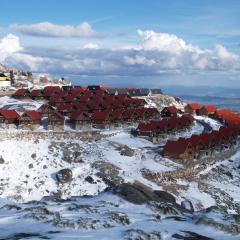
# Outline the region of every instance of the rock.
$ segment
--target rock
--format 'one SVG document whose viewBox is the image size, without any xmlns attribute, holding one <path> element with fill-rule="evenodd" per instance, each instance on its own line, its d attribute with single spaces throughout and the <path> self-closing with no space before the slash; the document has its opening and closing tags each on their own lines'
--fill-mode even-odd
<svg viewBox="0 0 240 240">
<path fill-rule="evenodd" d="M 74 162 L 77 162 L 80 163 L 84 161 L 81 159 L 81 152 L 74 152 Z"/>
<path fill-rule="evenodd" d="M 194 212 L 194 208 L 192 203 L 190 202 L 192 201 L 186 200 L 185 200 L 181 202 L 181 207 L 191 212 Z"/>
<path fill-rule="evenodd" d="M 28 165 L 28 168 L 31 169 L 34 167 L 32 163 Z"/>
<path fill-rule="evenodd" d="M 0 157 L 0 164 L 6 163 L 5 162 L 5 161 L 1 155 Z"/>
<path fill-rule="evenodd" d="M 85 179 L 85 181 L 86 181 L 91 184 L 95 183 L 94 182 L 94 180 L 91 176 L 87 176 Z"/>
<path fill-rule="evenodd" d="M 160 198 L 164 201 L 169 202 L 174 202 L 175 204 L 176 200 L 175 197 L 171 194 L 165 191 L 155 190 L 154 193 Z"/>
<path fill-rule="evenodd" d="M 125 144 L 120 151 L 120 154 L 126 156 L 130 157 L 134 156 L 135 151 L 127 146 Z"/>
<path fill-rule="evenodd" d="M 67 183 L 72 181 L 72 173 L 71 169 L 65 168 L 67 169 L 63 169 L 57 172 L 56 177 L 58 181 L 58 182 L 63 183 Z"/>
<path fill-rule="evenodd" d="M 98 161 L 93 163 L 92 167 L 97 169 L 99 171 L 96 175 L 102 179 L 110 188 L 113 188 L 122 183 L 123 183 L 123 180 L 119 175 L 120 168 L 111 163 L 100 161 Z"/>
<path fill-rule="evenodd" d="M 33 153 L 31 156 L 32 159 L 36 159 L 37 156 L 36 153 Z"/>
</svg>

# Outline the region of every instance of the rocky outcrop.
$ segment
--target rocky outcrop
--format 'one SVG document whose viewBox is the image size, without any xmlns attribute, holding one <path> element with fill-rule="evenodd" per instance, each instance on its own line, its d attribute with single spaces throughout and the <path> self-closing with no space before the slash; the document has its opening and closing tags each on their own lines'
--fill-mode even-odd
<svg viewBox="0 0 240 240">
<path fill-rule="evenodd" d="M 67 183 L 72 181 L 72 170 L 67 168 L 65 169 L 63 169 L 57 172 L 56 177 L 59 183 Z"/>
</svg>

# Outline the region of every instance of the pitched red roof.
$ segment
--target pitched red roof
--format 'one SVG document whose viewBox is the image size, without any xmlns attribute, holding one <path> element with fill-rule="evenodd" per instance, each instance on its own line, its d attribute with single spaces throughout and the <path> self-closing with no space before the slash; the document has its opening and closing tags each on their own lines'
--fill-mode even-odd
<svg viewBox="0 0 240 240">
<path fill-rule="evenodd" d="M 31 91 L 31 97 L 33 97 L 42 96 L 43 94 L 42 95 L 42 90 L 40 89 L 35 89 Z"/>
<path fill-rule="evenodd" d="M 80 102 L 78 103 L 73 103 L 73 109 L 74 109 L 78 111 L 89 111 L 90 110 L 86 103 Z"/>
<path fill-rule="evenodd" d="M 43 90 L 44 96 L 45 96 L 49 97 L 54 95 L 55 94 L 59 93 L 63 93 L 63 90 L 58 86 L 46 86 Z"/>
<path fill-rule="evenodd" d="M 201 107 L 208 113 L 212 113 L 213 111 L 213 113 L 218 109 L 214 106 L 212 105 L 209 105 Z"/>
<path fill-rule="evenodd" d="M 85 112 L 77 111 L 79 112 L 74 112 L 70 115 L 70 119 L 76 121 L 88 121 L 90 120 L 90 116 L 89 113 Z"/>
<path fill-rule="evenodd" d="M 50 98 L 48 103 L 50 104 L 54 104 L 58 102 L 63 102 L 63 99 L 61 95 L 57 95 L 50 97 Z"/>
<path fill-rule="evenodd" d="M 202 107 L 197 103 L 189 103 L 191 104 L 187 104 L 187 108 L 188 107 L 193 110 L 198 110 Z"/>
<path fill-rule="evenodd" d="M 168 106 L 170 107 L 166 107 L 161 111 L 163 112 L 167 111 L 171 113 L 171 114 L 175 114 L 179 111 L 178 110 L 175 106 Z"/>
<path fill-rule="evenodd" d="M 25 88 L 21 88 L 23 89 L 18 89 L 13 95 L 12 93 L 12 97 L 21 97 L 25 96 L 26 93 L 29 93 L 29 90 Z"/>
<path fill-rule="evenodd" d="M 1 109 L 0 111 L 0 115 L 1 115 L 7 120 L 13 121 L 18 119 L 20 117 L 18 113 L 14 110 L 9 110 Z"/>
<path fill-rule="evenodd" d="M 138 131 L 141 132 L 154 132 L 156 129 L 156 125 L 153 123 L 139 123 L 138 127 L 137 128 Z"/>
<path fill-rule="evenodd" d="M 191 145 L 191 143 L 186 139 L 182 139 L 177 141 L 170 141 L 169 139 L 164 147 L 164 152 L 167 152 L 176 153 L 180 154 L 185 152 L 189 145 Z"/>
<path fill-rule="evenodd" d="M 67 104 L 61 104 L 57 107 L 57 111 L 60 112 L 71 112 L 73 107 L 73 104 L 69 103 L 65 103 Z"/>
<path fill-rule="evenodd" d="M 20 118 L 20 119 L 26 115 L 34 121 L 39 122 L 40 122 L 42 117 L 41 116 L 39 113 L 39 112 L 32 110 L 34 111 L 28 111 L 23 114 Z"/>
<path fill-rule="evenodd" d="M 53 111 L 54 109 L 51 105 L 47 104 L 42 104 L 37 110 L 37 112 L 41 112 L 40 113 L 47 109 L 47 108 L 51 108 Z"/>
<path fill-rule="evenodd" d="M 120 109 L 117 109 L 113 110 L 113 111 L 109 113 L 109 119 L 112 121 L 118 120 L 122 119 L 122 111 Z"/>
<path fill-rule="evenodd" d="M 102 111 L 100 112 L 94 112 L 91 117 L 92 121 L 96 123 L 100 123 L 108 120 L 109 118 L 109 111 Z"/>
</svg>

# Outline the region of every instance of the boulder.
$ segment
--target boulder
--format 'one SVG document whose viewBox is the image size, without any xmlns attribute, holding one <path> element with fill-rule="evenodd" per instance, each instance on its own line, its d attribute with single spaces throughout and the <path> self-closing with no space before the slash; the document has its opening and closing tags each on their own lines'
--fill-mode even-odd
<svg viewBox="0 0 240 240">
<path fill-rule="evenodd" d="M 171 194 L 165 191 L 155 190 L 154 192 L 158 197 L 164 201 L 168 202 L 172 202 L 175 203 L 176 201 L 175 197 Z"/>
<path fill-rule="evenodd" d="M 94 182 L 94 180 L 91 176 L 87 176 L 85 179 L 85 181 L 86 181 L 91 184 L 95 183 Z"/>
<path fill-rule="evenodd" d="M 67 169 L 63 169 L 57 172 L 56 177 L 59 183 L 67 183 L 72 181 L 72 173 L 71 169 L 65 168 Z"/>
<path fill-rule="evenodd" d="M 194 212 L 194 208 L 192 203 L 190 202 L 192 201 L 186 200 L 185 200 L 181 202 L 181 207 L 191 212 Z"/>
<path fill-rule="evenodd" d="M 5 162 L 2 156 L 0 156 L 0 164 L 3 164 Z"/>
<path fill-rule="evenodd" d="M 135 151 L 126 145 L 125 145 L 121 148 L 120 153 L 121 155 L 130 157 L 134 156 Z"/>
</svg>

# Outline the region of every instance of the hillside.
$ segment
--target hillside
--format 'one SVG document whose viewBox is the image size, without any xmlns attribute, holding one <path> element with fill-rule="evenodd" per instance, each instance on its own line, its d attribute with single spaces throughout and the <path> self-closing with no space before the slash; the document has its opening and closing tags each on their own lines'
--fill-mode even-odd
<svg viewBox="0 0 240 240">
<path fill-rule="evenodd" d="M 64 133 L 55 133 L 40 129 L 36 132 L 32 132 L 20 130 L 0 130 L 0 191 L 1 197 L 0 206 L 1 226 L 3 230 L 0 234 L 1 239 L 20 239 L 27 236 L 31 239 L 65 239 L 71 235 L 71 239 L 77 239 L 75 232 L 80 236 L 88 239 L 92 238 L 109 239 L 109 236 L 127 239 L 238 239 L 240 233 L 239 224 L 240 207 L 239 202 L 240 183 L 239 151 L 220 156 L 216 159 L 207 159 L 204 165 L 197 164 L 187 167 L 179 162 L 163 157 L 160 153 L 167 139 L 163 139 L 159 144 L 155 144 L 143 138 L 134 136 L 129 131 L 137 126 L 133 125 L 126 128 L 120 128 L 82 132 L 70 130 Z M 221 123 L 206 117 L 198 117 L 189 130 L 176 134 L 168 135 L 168 139 L 174 139 L 199 134 L 205 129 L 199 120 L 203 121 L 213 129 L 219 129 Z M 146 98 L 149 106 L 156 106 L 160 109 L 167 105 L 175 104 L 181 108 L 184 103 L 178 102 L 172 97 L 162 95 L 155 97 Z M 1 100 L 1 106 L 11 105 L 13 109 L 29 108 L 33 109 L 39 107 L 31 101 L 21 100 L 13 100 L 4 96 Z M 158 197 L 152 194 L 152 190 L 157 190 L 172 196 Z M 132 190 L 129 186 L 123 191 L 121 187 L 123 183 L 138 184 Z M 63 169 L 67 169 L 65 177 L 59 180 L 58 172 Z M 144 196 L 141 205 L 135 203 Z M 15 223 L 13 232 L 10 226 Z M 204 225 L 205 231 L 201 232 Z"/>
</svg>

